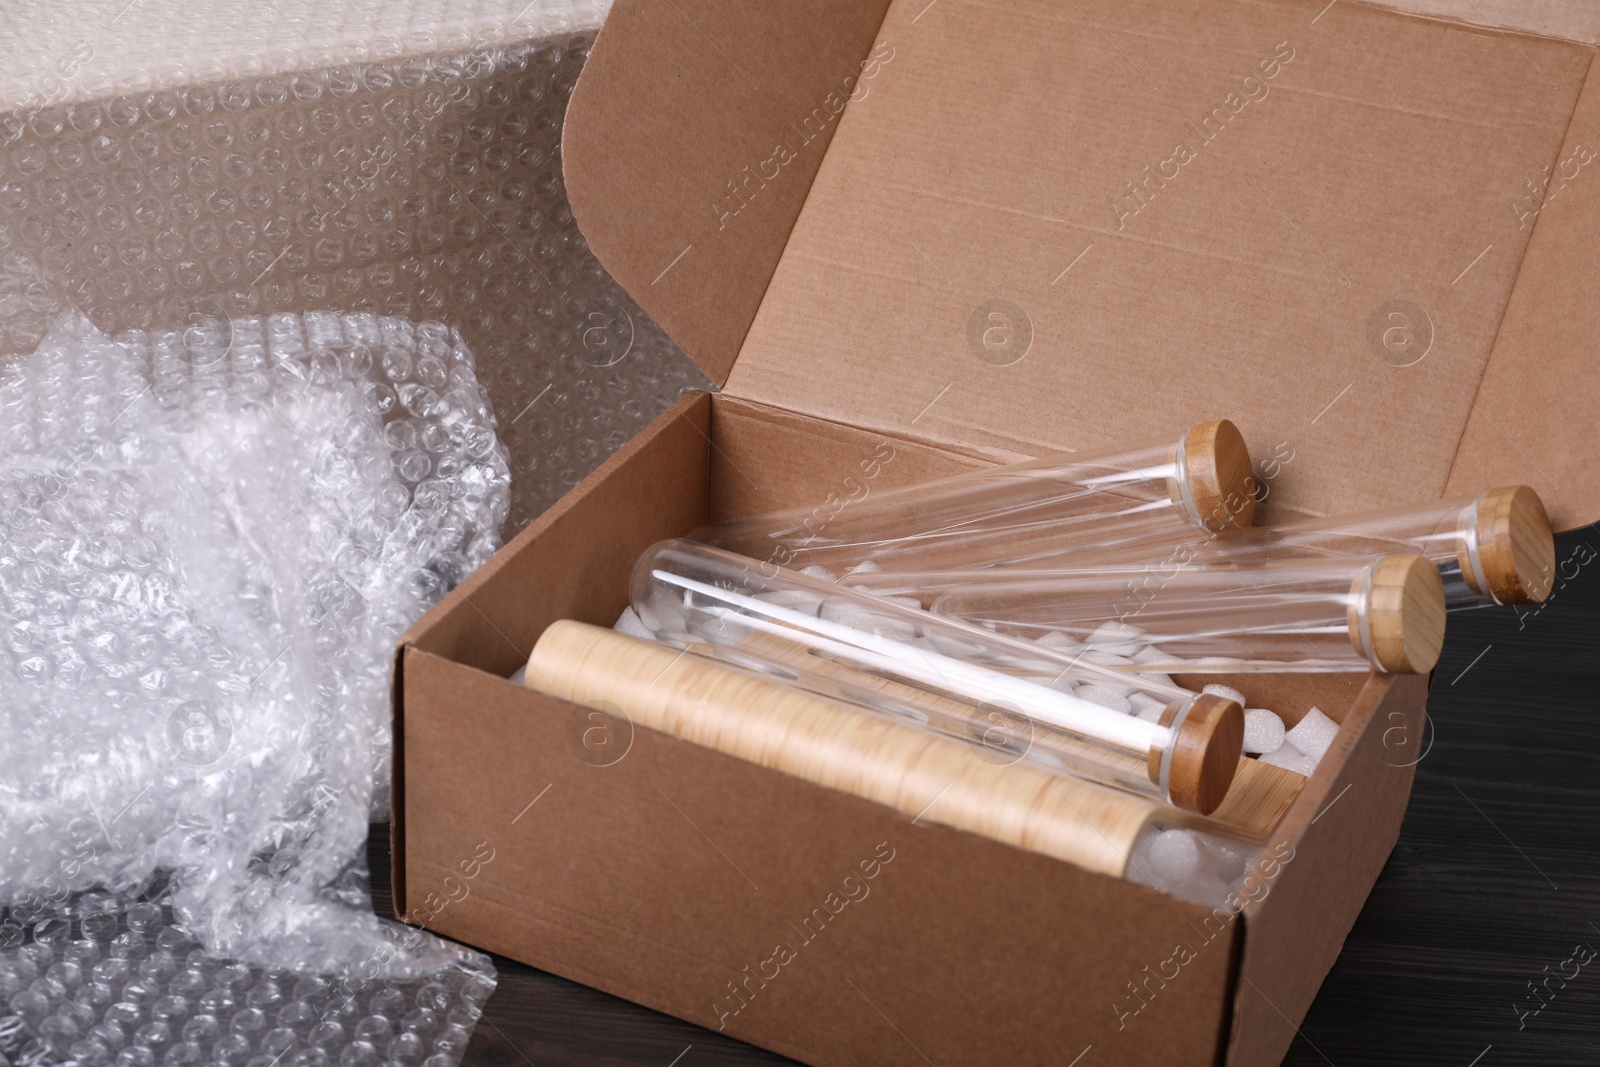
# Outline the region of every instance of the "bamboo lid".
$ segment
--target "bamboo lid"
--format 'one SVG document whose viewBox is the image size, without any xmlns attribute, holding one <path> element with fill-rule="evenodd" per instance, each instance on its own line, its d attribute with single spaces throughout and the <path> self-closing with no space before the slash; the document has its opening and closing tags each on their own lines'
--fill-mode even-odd
<svg viewBox="0 0 1600 1067">
<path fill-rule="evenodd" d="M 1553 532 L 1544 506 L 1537 492 L 1526 485 L 1499 487 L 1483 493 L 1477 501 L 1477 567 L 1464 548 L 1459 560 L 1463 577 L 1474 592 L 1491 595 L 1500 604 L 1543 602 L 1553 585 L 1555 562 Z"/>
<path fill-rule="evenodd" d="M 1173 479 L 1170 485 L 1171 498 L 1197 523 L 1214 532 L 1249 526 L 1253 520 L 1256 504 L 1252 462 L 1242 435 L 1232 422 L 1226 419 L 1195 425 L 1185 436 L 1174 457 L 1182 459 L 1182 480 Z"/>
<path fill-rule="evenodd" d="M 1348 620 L 1352 645 L 1378 669 L 1387 673 L 1426 674 L 1435 667 L 1442 648 L 1447 614 L 1443 586 L 1435 566 L 1424 557 L 1415 555 L 1387 555 L 1378 558 L 1372 567 L 1363 571 L 1352 586 Z"/>
<path fill-rule="evenodd" d="M 1202 694 L 1189 701 L 1175 702 L 1166 708 L 1159 721 L 1166 727 L 1178 722 L 1177 737 L 1172 741 L 1170 756 L 1161 750 L 1152 751 L 1149 758 L 1149 773 L 1152 781 L 1160 784 L 1165 761 L 1169 802 L 1176 806 L 1208 815 L 1221 805 L 1231 786 L 1241 758 L 1244 735 L 1244 711 L 1237 702 L 1211 694 Z"/>
</svg>

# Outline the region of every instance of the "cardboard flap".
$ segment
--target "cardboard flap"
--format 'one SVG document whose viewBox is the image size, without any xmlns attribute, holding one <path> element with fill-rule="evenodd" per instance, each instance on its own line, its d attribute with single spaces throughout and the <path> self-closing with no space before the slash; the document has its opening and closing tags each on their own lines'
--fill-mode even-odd
<svg viewBox="0 0 1600 1067">
<path fill-rule="evenodd" d="M 1521 482 L 1534 487 L 1545 501 L 1556 530 L 1569 530 L 1600 518 L 1600 438 L 1591 404 L 1600 391 L 1600 301 L 1596 301 L 1592 284 L 1600 275 L 1600 72 L 1592 66 L 1560 152 L 1543 171 L 1531 175 L 1505 199 L 1505 218 L 1532 235 L 1451 473 L 1449 491 L 1466 493 L 1483 486 Z"/>
<path fill-rule="evenodd" d="M 1600 8 L 1588 0 L 1363 0 L 1374 5 L 1468 24 L 1593 44 L 1600 41 Z"/>
<path fill-rule="evenodd" d="M 727 385 L 729 392 L 851 425 L 1013 455 L 1167 436 L 1196 421 L 1225 416 L 1238 422 L 1255 451 L 1293 467 L 1277 500 L 1301 512 L 1328 513 L 1429 498 L 1442 492 L 1529 235 L 1507 211 L 1508 199 L 1557 155 L 1591 55 L 1576 44 L 1474 29 L 1348 4 L 1197 5 L 1087 0 L 1066 11 L 1048 0 L 1019 0 L 1006 8 L 903 0 L 892 5 L 879 36 L 895 49 L 870 95 L 846 111 Z"/>
<path fill-rule="evenodd" d="M 563 170 L 572 209 L 595 256 L 715 383 L 725 381 L 847 102 L 870 94 L 878 63 L 870 58 L 888 0 L 670 0 L 617 0 L 594 46 L 570 101 L 563 134 Z"/>
</svg>

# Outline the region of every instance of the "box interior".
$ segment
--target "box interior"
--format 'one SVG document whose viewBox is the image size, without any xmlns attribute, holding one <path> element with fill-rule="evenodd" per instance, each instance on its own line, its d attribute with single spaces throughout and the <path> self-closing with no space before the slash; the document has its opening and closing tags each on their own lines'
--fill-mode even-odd
<svg viewBox="0 0 1600 1067">
<path fill-rule="evenodd" d="M 1362 6 L 1278 0 L 1245 6 L 1094 2 L 1071 14 L 1041 0 L 1008 7 L 894 2 L 864 44 L 859 21 L 826 42 L 790 38 L 796 12 L 701 1 L 686 25 L 671 24 L 625 0 L 614 8 L 567 114 L 565 164 L 575 212 L 598 257 L 726 391 L 847 424 L 902 434 L 993 459 L 1140 439 L 1212 417 L 1233 417 L 1257 450 L 1295 457 L 1280 498 L 1293 509 L 1321 515 L 1522 481 L 1541 491 L 1560 529 L 1600 517 L 1600 475 L 1578 457 L 1591 435 L 1569 398 L 1600 380 L 1585 339 L 1600 322 L 1570 281 L 1595 264 L 1600 194 L 1576 176 L 1588 151 L 1591 47 Z M 664 40 L 693 68 L 666 92 L 646 72 Z M 1547 405 L 1571 419 L 1539 420 Z"/>
<path fill-rule="evenodd" d="M 884 489 L 979 463 L 923 442 L 901 440 L 734 397 L 701 395 L 683 399 L 465 583 L 403 639 L 396 672 L 398 798 L 393 829 L 397 912 L 447 934 L 479 943 L 682 1017 L 716 1026 L 714 1009 L 663 990 L 705 991 L 706 977 L 730 945 L 667 921 L 649 946 L 636 945 L 636 915 L 597 921 L 622 904 L 591 884 L 580 891 L 571 878 L 596 876 L 581 855 L 561 878 L 538 869 L 538 857 L 563 854 L 577 832 L 615 843 L 651 839 L 682 812 L 655 811 L 667 768 L 677 768 L 672 803 L 691 787 L 721 849 L 776 819 L 789 830 L 804 826 L 820 856 L 837 847 L 816 812 L 840 804 L 840 826 L 893 828 L 894 841 L 917 841 L 918 869 L 951 870 L 956 881 L 1020 864 L 1032 881 L 988 886 L 1003 896 L 1096 902 L 1082 923 L 1061 918 L 1047 947 L 1028 947 L 1061 963 L 1148 958 L 1151 945 L 1135 948 L 1126 930 L 1101 930 L 1139 917 L 1147 930 L 1205 929 L 1206 909 L 938 825 L 916 824 L 885 808 L 640 729 L 624 765 L 646 779 L 626 788 L 570 755 L 563 732 L 582 710 L 508 682 L 546 625 L 563 616 L 608 626 L 627 602 L 627 578 L 637 554 L 654 541 L 686 532 L 710 517 L 850 493 L 850 477 Z M 1251 678 L 1251 688 L 1295 720 L 1313 702 L 1348 726 L 1273 838 L 1298 856 L 1232 927 L 1227 952 L 1208 956 L 1203 977 L 1170 998 L 1129 1048 L 1129 1062 L 1168 1062 L 1153 1051 L 1163 1041 L 1197 1042 L 1194 1063 L 1229 1037 L 1273 1048 L 1293 1036 L 1272 1009 L 1236 992 L 1235 968 L 1278 984 L 1277 1008 L 1303 1013 L 1397 834 L 1411 770 L 1385 766 L 1384 729 L 1419 721 L 1424 680 L 1351 675 Z M 479 904 L 438 908 L 437 884 L 451 872 L 439 859 L 469 840 L 495 841 L 520 823 L 520 813 L 499 811 L 519 782 L 532 802 L 544 782 L 566 799 L 543 812 L 539 842 L 525 842 L 476 883 Z M 926 952 L 966 963 L 1022 947 L 986 945 L 986 924 L 949 915 L 945 940 L 925 946 L 905 930 L 894 935 L 900 960 Z M 731 1032 L 788 1054 L 843 1063 L 833 1035 L 769 1018 Z M 1097 971 L 1089 978 L 1051 977 L 1063 995 L 1099 995 L 1123 982 Z M 945 914 L 953 905 L 930 883 L 915 898 L 926 914 Z M 941 978 L 936 1001 L 993 1005 Z M 638 889 L 644 868 L 619 858 L 607 875 Z M 1062 1030 L 1073 1035 L 1097 1032 L 1104 1020 L 1094 1011 Z M 677 852 L 650 862 L 676 872 L 697 861 Z M 726 925 L 747 929 L 771 917 L 760 909 Z M 1315 941 L 1320 969 L 1289 945 Z M 872 999 L 906 986 L 879 962 L 886 985 Z M 789 852 L 782 861 L 797 879 L 810 863 Z M 848 948 L 850 968 L 873 942 L 874 933 Z M 1267 951 L 1254 951 L 1257 928 L 1275 929 Z M 827 994 L 797 981 L 798 1001 Z M 1318 924 L 1280 917 L 1284 913 L 1321 915 Z M 1319 817 L 1337 799 L 1340 818 Z M 917 1025 L 942 1030 L 934 1018 L 917 1018 Z M 905 1050 L 876 1052 L 893 1063 Z"/>
</svg>

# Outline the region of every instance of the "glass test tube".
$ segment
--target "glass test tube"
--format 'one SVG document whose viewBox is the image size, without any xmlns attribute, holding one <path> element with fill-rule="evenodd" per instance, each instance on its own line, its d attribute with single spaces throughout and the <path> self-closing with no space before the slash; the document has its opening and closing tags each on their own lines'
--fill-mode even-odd
<svg viewBox="0 0 1600 1067">
<path fill-rule="evenodd" d="M 1096 547 L 1157 537 L 1175 538 L 1196 530 L 1224 530 L 1248 526 L 1255 512 L 1254 485 L 1249 454 L 1237 428 L 1226 419 L 1194 426 L 1175 443 L 1171 439 L 1135 447 L 1052 455 L 877 494 L 833 508 L 797 508 L 723 523 L 697 532 L 695 538 L 762 561 L 797 569 L 817 565 L 839 574 L 868 562 L 884 569 L 983 566 L 1025 551 L 1059 551 L 1073 546 Z"/>
<path fill-rule="evenodd" d="M 1316 556 L 1369 556 L 1387 553 L 1417 553 L 1433 561 L 1441 575 L 1448 605 L 1453 608 L 1544 601 L 1553 583 L 1555 560 L 1553 533 L 1539 494 L 1525 485 L 1491 489 L 1478 495 L 1221 533 L 1180 542 L 1129 544 L 1088 551 L 1050 549 L 1015 558 L 1002 565 L 1044 569 L 1060 564 L 1073 568 L 1164 560 L 1179 564 L 1253 563 Z"/>
<path fill-rule="evenodd" d="M 950 619 L 688 540 L 662 541 L 644 554 L 633 573 L 633 606 L 647 629 L 659 640 L 744 669 L 779 677 L 790 684 L 974 744 L 983 757 L 1030 763 L 1140 793 L 1209 815 L 1222 801 L 1242 755 L 1243 711 L 1233 700 L 1193 693 L 1076 655 L 1071 656 Z M 1156 695 L 1165 703 L 1155 721 L 1113 710 L 1072 693 L 1073 684 L 1104 684 Z"/>
<path fill-rule="evenodd" d="M 1393 554 L 1374 558 L 1327 557 L 1246 565 L 1183 567 L 1143 564 L 1041 569 L 1005 568 L 896 575 L 937 612 L 962 618 L 1010 635 L 1038 639 L 1055 633 L 1065 642 L 1081 642 L 1114 629 L 1139 671 L 1204 673 L 1237 671 L 1320 672 L 1375 670 L 1390 673 L 1426 673 L 1435 666 L 1442 644 L 1446 612 L 1442 582 L 1436 569 L 1422 556 Z"/>
</svg>

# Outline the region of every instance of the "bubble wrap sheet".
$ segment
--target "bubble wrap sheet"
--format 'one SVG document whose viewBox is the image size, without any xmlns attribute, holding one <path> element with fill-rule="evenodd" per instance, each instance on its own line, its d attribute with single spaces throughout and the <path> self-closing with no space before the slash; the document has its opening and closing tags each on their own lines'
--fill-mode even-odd
<svg viewBox="0 0 1600 1067">
<path fill-rule="evenodd" d="M 607 4 L 602 0 L 215 3 L 143 0 L 54 5 L 22 1 L 0 12 L 0 608 L 0 1063 L 311 1067 L 458 1063 L 494 976 L 485 958 L 371 915 L 363 853 L 368 821 L 388 809 L 387 662 L 403 626 L 682 394 L 709 383 L 602 270 L 577 231 L 562 182 L 558 140 L 567 101 Z"/>
<path fill-rule="evenodd" d="M 441 594 L 495 551 L 508 504 L 508 468 L 466 346 L 446 327 L 375 316 L 322 314 L 234 320 L 230 330 L 132 333 L 113 342 L 77 313 L 65 315 L 37 351 L 0 372 L 0 616 L 8 625 L 0 656 L 0 834 L 0 990 L 14 1018 L 0 1021 L 0 1054 L 10 1059 L 185 1063 L 220 1058 L 229 1033 L 238 1051 L 304 1052 L 307 1065 L 335 1052 L 345 1064 L 430 1053 L 452 1063 L 466 1037 L 400 1025 L 409 1011 L 474 1011 L 491 984 L 482 958 L 375 917 L 365 891 L 364 847 L 370 814 L 383 814 L 389 757 L 387 664 L 398 634 Z M 318 994 L 286 994 L 282 972 L 321 981 Z M 368 996 L 368 1015 L 344 1019 L 342 1003 Z"/>
<path fill-rule="evenodd" d="M 338 310 L 438 321 L 458 330 L 475 355 L 515 475 L 507 534 L 527 524 L 684 392 L 709 386 L 704 377 L 610 278 L 587 248 L 567 204 L 558 141 L 567 103 L 594 34 L 589 29 L 449 51 L 472 27 L 447 27 L 397 36 L 375 52 L 413 46 L 441 51 L 302 69 L 300 54 L 233 57 L 208 80 L 134 91 L 126 74 L 104 82 L 116 95 L 75 101 L 82 85 L 36 85 L 31 105 L 0 113 L 0 357 L 31 351 L 61 311 L 80 307 L 103 332 L 184 328 L 287 311 Z M 581 6 L 534 3 L 504 27 L 566 25 L 578 21 Z"/>
</svg>

